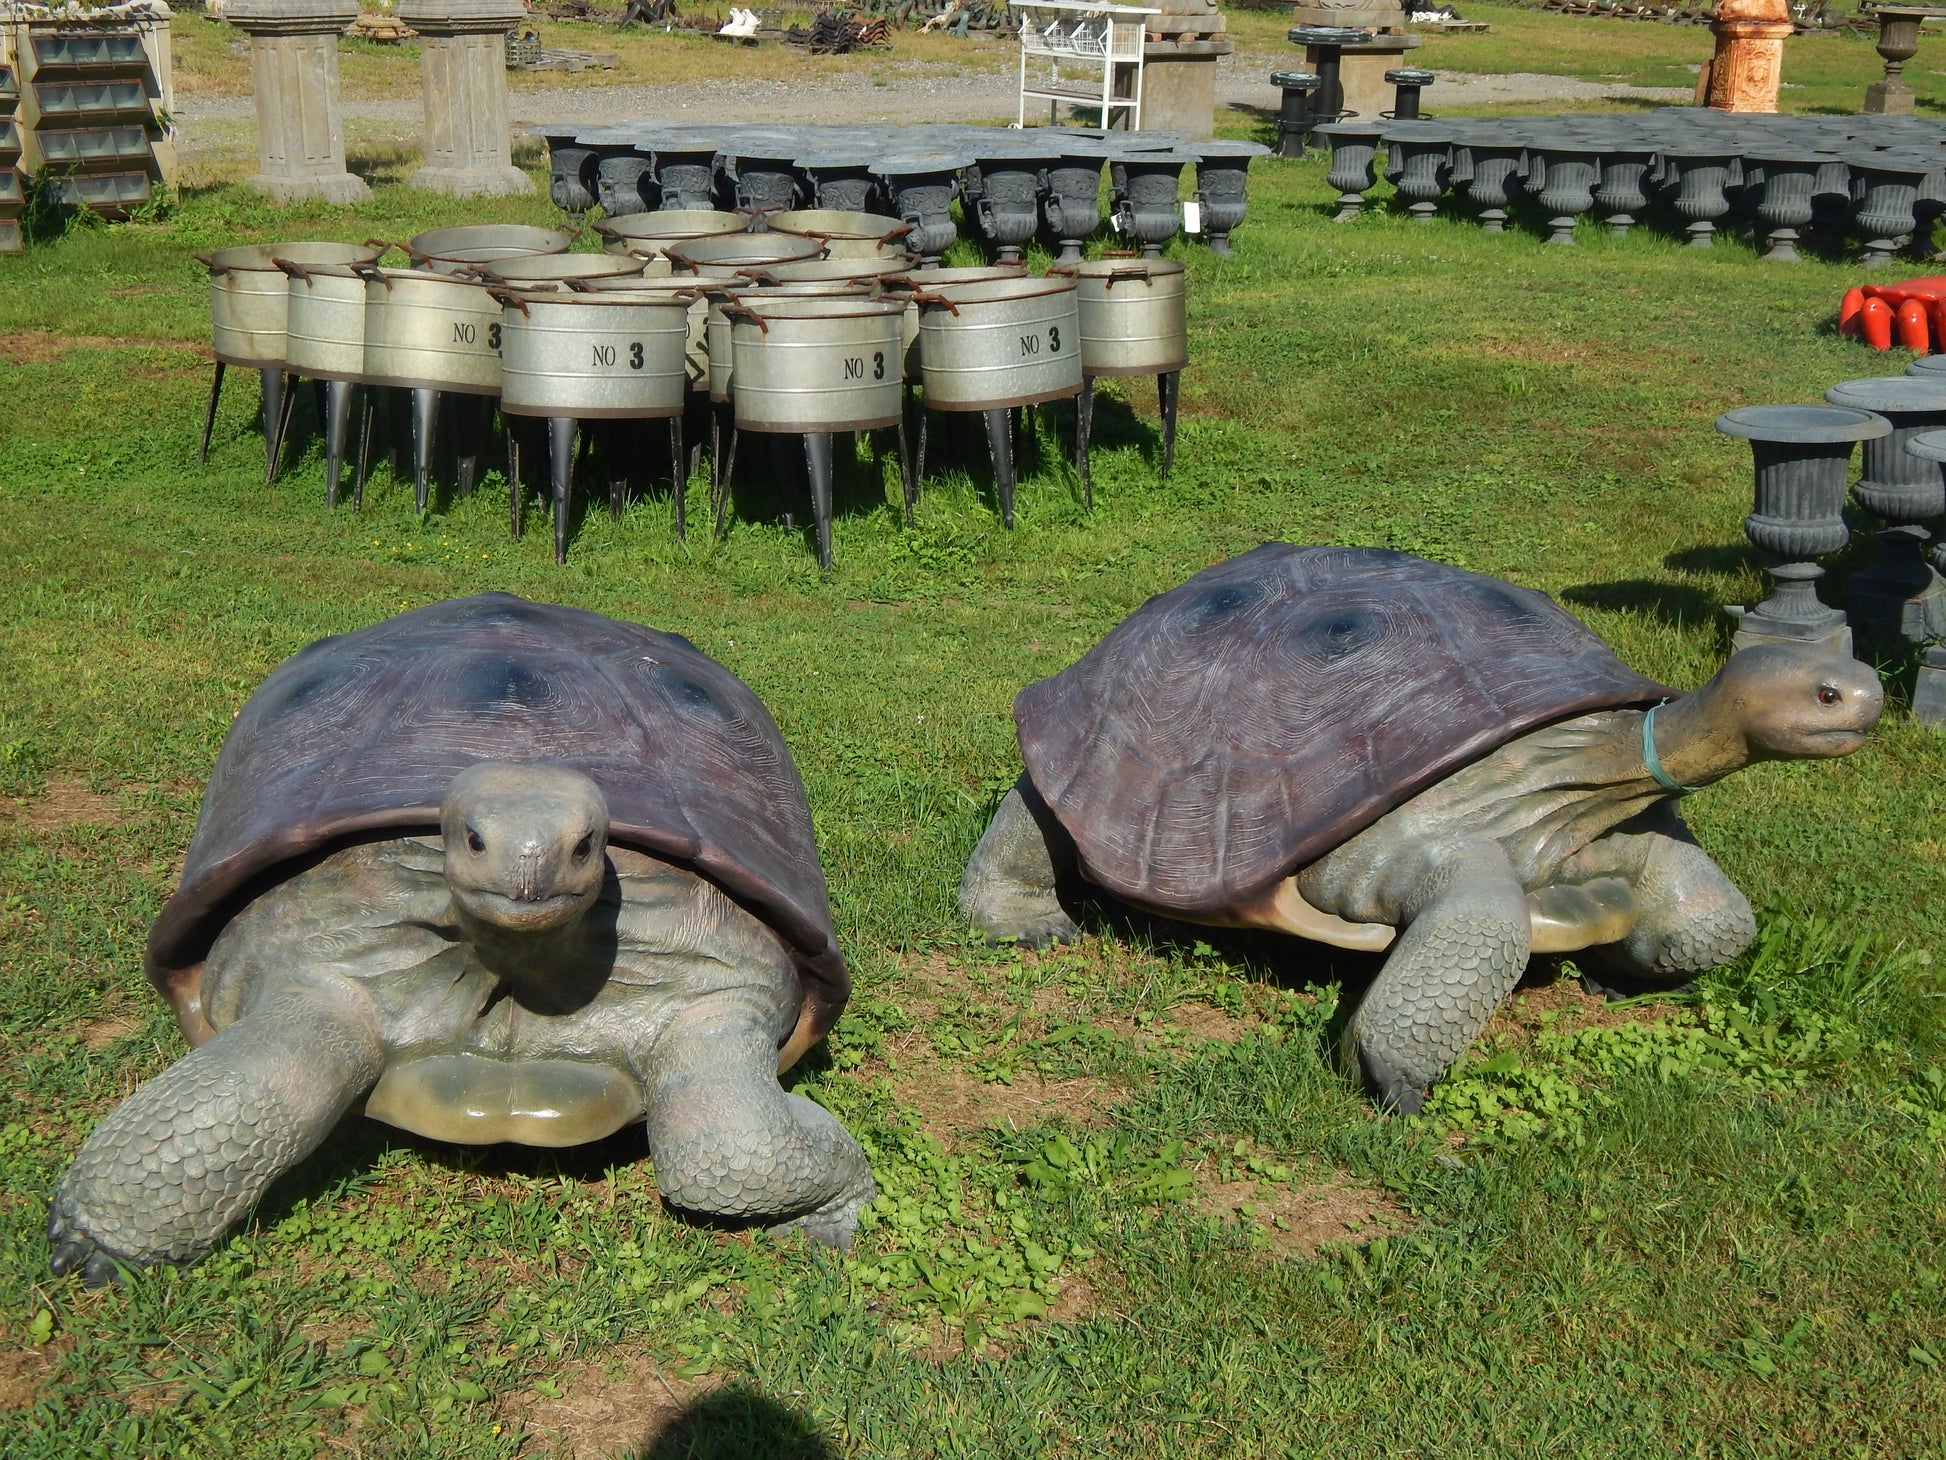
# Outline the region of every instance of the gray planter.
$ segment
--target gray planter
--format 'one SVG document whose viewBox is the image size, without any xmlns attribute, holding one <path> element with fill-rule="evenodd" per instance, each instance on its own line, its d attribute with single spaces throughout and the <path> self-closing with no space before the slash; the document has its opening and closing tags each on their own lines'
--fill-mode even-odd
<svg viewBox="0 0 1946 1460">
<path fill-rule="evenodd" d="M 857 212 L 879 212 L 879 184 L 871 169 L 872 155 L 869 149 L 836 148 L 800 154 L 795 160 L 796 167 L 809 179 L 816 206 L 823 209 Z"/>
<path fill-rule="evenodd" d="M 1755 214 L 1764 229 L 1765 259 L 1776 261 L 1798 261 L 1796 245 L 1815 217 L 1814 194 L 1825 161 L 1812 153 L 1766 152 L 1746 159 L 1746 169 L 1761 172 L 1762 183 Z"/>
<path fill-rule="evenodd" d="M 1059 246 L 1058 263 L 1072 263 L 1081 261 L 1083 243 L 1101 223 L 1100 200 L 1101 178 L 1104 158 L 1100 153 L 1077 151 L 1064 154 L 1046 173 L 1047 190 L 1044 200 L 1046 226 L 1057 240 Z"/>
<path fill-rule="evenodd" d="M 1120 231 L 1137 243 L 1142 257 L 1157 257 L 1180 229 L 1179 191 L 1182 169 L 1197 160 L 1191 152 L 1131 152 L 1109 159 L 1113 184 L 1112 215 Z"/>
<path fill-rule="evenodd" d="M 1917 227 L 1918 193 L 1930 170 L 1925 163 L 1889 152 L 1855 151 L 1845 158 L 1851 172 L 1853 199 L 1852 219 L 1862 241 L 1861 264 L 1868 269 L 1882 267 L 1911 239 Z"/>
<path fill-rule="evenodd" d="M 1019 262 L 1024 247 L 1038 232 L 1045 173 L 1058 159 L 1042 154 L 1023 154 L 1016 156 L 990 156 L 977 160 L 977 190 L 973 188 L 974 172 L 970 168 L 964 204 L 966 212 L 1002 262 Z"/>
<path fill-rule="evenodd" d="M 658 210 L 707 210 L 715 208 L 716 158 L 720 144 L 714 136 L 672 139 L 657 143 L 654 148 L 655 175 L 660 191 Z"/>
<path fill-rule="evenodd" d="M 1526 167 L 1526 144 L 1520 138 L 1504 135 L 1498 127 L 1481 127 L 1473 132 L 1462 131 L 1455 147 L 1455 181 L 1478 211 L 1478 218 L 1484 231 L 1503 233 L 1508 209 L 1521 193 Z"/>
<path fill-rule="evenodd" d="M 906 245 L 920 256 L 922 267 L 937 267 L 941 256 L 959 236 L 949 209 L 958 189 L 958 173 L 972 161 L 966 154 L 942 152 L 910 152 L 885 157 L 873 165 L 890 201 L 892 213 L 914 227 Z"/>
<path fill-rule="evenodd" d="M 1596 148 L 1572 144 L 1538 143 L 1531 148 L 1527 188 L 1549 215 L 1549 244 L 1573 247 L 1576 217 L 1594 207 L 1593 192 L 1599 176 L 1600 152 Z"/>
<path fill-rule="evenodd" d="M 1828 405 L 1747 406 L 1718 417 L 1717 430 L 1750 440 L 1754 467 L 1754 510 L 1744 521 L 1745 536 L 1758 548 L 1785 561 L 1769 569 L 1776 588 L 1763 603 L 1741 615 L 1736 637 L 1738 647 L 1761 642 L 1812 642 L 1851 653 L 1851 632 L 1843 614 L 1820 603 L 1815 584 L 1824 572 L 1811 559 L 1840 550 L 1850 541 L 1843 510 L 1848 463 L 1857 442 L 1890 434 L 1890 423 L 1870 412 Z"/>
<path fill-rule="evenodd" d="M 548 145 L 550 178 L 549 199 L 577 224 L 596 203 L 593 151 L 577 141 L 577 127 L 536 128 Z"/>
<path fill-rule="evenodd" d="M 1624 236 L 1648 204 L 1643 184 L 1656 155 L 1648 148 L 1618 146 L 1603 150 L 1598 163 L 1598 181 L 1593 193 L 1593 201 L 1596 212 L 1611 235 Z"/>
<path fill-rule="evenodd" d="M 794 209 L 808 199 L 795 165 L 795 147 L 788 137 L 736 139 L 730 142 L 719 158 L 719 170 L 739 209 L 755 213 Z"/>
<path fill-rule="evenodd" d="M 1729 201 L 1724 191 L 1731 177 L 1733 155 L 1714 146 L 1701 149 L 1672 149 L 1664 153 L 1673 183 L 1673 208 L 1687 222 L 1688 246 L 1706 249 L 1712 245 L 1716 222 L 1729 211 Z"/>
<path fill-rule="evenodd" d="M 1946 633 L 1946 586 L 1925 559 L 1925 547 L 1932 535 L 1923 524 L 1946 515 L 1946 480 L 1930 445 L 1919 445 L 1929 432 L 1946 442 L 1946 376 L 1900 376 L 1848 380 L 1828 389 L 1826 399 L 1834 404 L 1874 412 L 1891 423 L 1890 433 L 1865 441 L 1861 477 L 1852 489 L 1855 500 L 1889 524 L 1879 535 L 1882 550 L 1878 560 L 1850 577 L 1846 594 L 1852 623 L 1883 642 L 1925 643 Z"/>
<path fill-rule="evenodd" d="M 1450 128 L 1429 122 L 1395 122 L 1384 128 L 1383 137 L 1389 157 L 1397 169 L 1396 188 L 1417 223 L 1430 223 L 1436 215 L 1439 198 L 1445 193 L 1452 179 L 1452 155 L 1456 136 Z"/>
<path fill-rule="evenodd" d="M 1365 206 L 1364 194 L 1376 185 L 1374 163 L 1383 132 L 1379 123 L 1333 122 L 1318 126 L 1313 133 L 1330 149 L 1331 164 L 1326 181 L 1339 192 L 1337 222 L 1348 222 L 1358 218 Z"/>
<path fill-rule="evenodd" d="M 1203 229 L 1211 251 L 1220 256 L 1231 255 L 1230 236 L 1246 217 L 1248 169 L 1252 159 L 1269 153 L 1268 147 L 1252 142 L 1219 140 L 1194 144 L 1196 163 L 1196 197 L 1201 205 Z"/>
</svg>

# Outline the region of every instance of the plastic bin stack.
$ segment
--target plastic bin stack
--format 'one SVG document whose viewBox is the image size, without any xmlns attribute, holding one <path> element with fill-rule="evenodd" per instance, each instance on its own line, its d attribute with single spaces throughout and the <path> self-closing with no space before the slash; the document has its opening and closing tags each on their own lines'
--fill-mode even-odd
<svg viewBox="0 0 1946 1460">
<path fill-rule="evenodd" d="M 16 116 L 19 99 L 19 88 L 15 70 L 10 64 L 0 64 L 0 253 L 18 252 L 23 246 L 19 218 L 24 205 L 23 176 L 19 164 L 21 149 L 20 125 Z"/>
<path fill-rule="evenodd" d="M 161 174 L 156 151 L 162 128 L 154 106 L 160 90 L 140 28 L 94 24 L 70 27 L 58 21 L 33 22 L 16 32 L 20 90 L 21 172 L 46 171 L 54 201 L 120 219 L 150 200 Z"/>
</svg>

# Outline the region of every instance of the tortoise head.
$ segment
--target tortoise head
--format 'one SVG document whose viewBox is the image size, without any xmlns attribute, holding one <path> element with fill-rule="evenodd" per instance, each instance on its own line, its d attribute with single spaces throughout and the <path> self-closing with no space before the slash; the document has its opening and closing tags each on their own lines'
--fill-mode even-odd
<svg viewBox="0 0 1946 1460">
<path fill-rule="evenodd" d="M 605 876 L 609 813 L 602 790 L 584 774 L 562 766 L 539 763 L 480 762 L 461 772 L 450 781 L 440 810 L 447 880 L 459 908 L 470 917 L 505 932 L 534 933 L 562 927 L 580 918 L 597 899 Z"/>
<path fill-rule="evenodd" d="M 1717 713 L 1740 726 L 1751 760 L 1838 757 L 1860 748 L 1883 710 L 1883 691 L 1875 670 L 1846 655 L 1812 646 L 1765 644 L 1736 651 L 1704 690 Z"/>
<path fill-rule="evenodd" d="M 1756 761 L 1844 756 L 1860 748 L 1883 710 L 1883 690 L 1873 669 L 1845 655 L 1811 645 L 1760 644 L 1736 651 L 1709 683 L 1667 705 L 1655 720 L 1654 732 L 1667 772 L 1686 785 L 1706 784 Z"/>
</svg>

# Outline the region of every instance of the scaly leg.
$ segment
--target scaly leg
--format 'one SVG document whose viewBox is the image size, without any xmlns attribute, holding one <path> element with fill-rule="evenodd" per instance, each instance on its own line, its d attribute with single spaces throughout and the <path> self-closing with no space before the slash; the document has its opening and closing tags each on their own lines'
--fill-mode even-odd
<svg viewBox="0 0 1946 1460">
<path fill-rule="evenodd" d="M 281 991 L 132 1093 L 90 1136 L 56 1189 L 48 1225 L 52 1268 L 58 1276 L 78 1269 L 90 1287 L 114 1281 L 117 1265 L 189 1264 L 206 1255 L 253 1206 L 272 1182 L 316 1148 L 352 1104 L 372 1087 L 383 1061 L 376 1013 L 360 991 L 319 977 Z"/>
<path fill-rule="evenodd" d="M 1638 911 L 1633 931 L 1618 942 L 1592 947 L 1573 956 L 1597 985 L 1624 996 L 1645 991 L 1633 985 L 1644 983 L 1667 986 L 1726 963 L 1741 953 L 1755 936 L 1755 920 L 1746 897 L 1696 843 L 1680 820 L 1671 816 L 1665 829 L 1611 833 L 1595 842 L 1575 859 L 1575 872 L 1612 870 L 1632 882 Z"/>
<path fill-rule="evenodd" d="M 674 1207 L 704 1216 L 769 1222 L 772 1233 L 795 1231 L 832 1246 L 849 1248 L 860 1213 L 876 1193 L 864 1152 L 833 1116 L 807 1098 L 784 1092 L 777 1080 L 778 1038 L 767 1028 L 765 1011 L 730 993 L 691 1004 L 658 1039 L 645 1062 L 648 1086 L 647 1131 L 658 1188 Z"/>
<path fill-rule="evenodd" d="M 1404 927 L 1385 964 L 1345 1030 L 1346 1057 L 1356 1058 L 1381 1100 L 1410 1115 L 1420 1110 L 1426 1089 L 1455 1062 L 1514 987 L 1529 960 L 1530 932 L 1526 895 L 1505 854 L 1496 843 L 1470 844 L 1442 862 L 1415 892 L 1407 908 Z"/>
<path fill-rule="evenodd" d="M 1005 797 L 965 869 L 959 895 L 961 914 L 991 942 L 1012 941 L 1031 947 L 1076 941 L 1080 932 L 1059 901 L 1057 888 L 1061 875 L 1074 864 L 1073 845 L 1024 773 Z"/>
</svg>

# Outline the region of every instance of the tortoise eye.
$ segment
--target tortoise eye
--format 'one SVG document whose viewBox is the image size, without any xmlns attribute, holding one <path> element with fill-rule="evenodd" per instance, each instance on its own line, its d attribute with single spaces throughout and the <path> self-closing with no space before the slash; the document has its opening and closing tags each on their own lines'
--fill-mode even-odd
<svg viewBox="0 0 1946 1460">
<path fill-rule="evenodd" d="M 1837 704 L 1841 700 L 1841 695 L 1838 689 L 1831 685 L 1821 685 L 1816 695 L 1822 705 L 1829 706 Z"/>
<path fill-rule="evenodd" d="M 592 849 L 592 841 L 591 834 L 583 836 L 573 849 L 573 858 L 577 861 L 584 861 L 589 856 Z"/>
<path fill-rule="evenodd" d="M 485 842 L 478 832 L 469 826 L 466 835 L 467 846 L 475 854 L 483 853 L 485 849 Z"/>
</svg>

